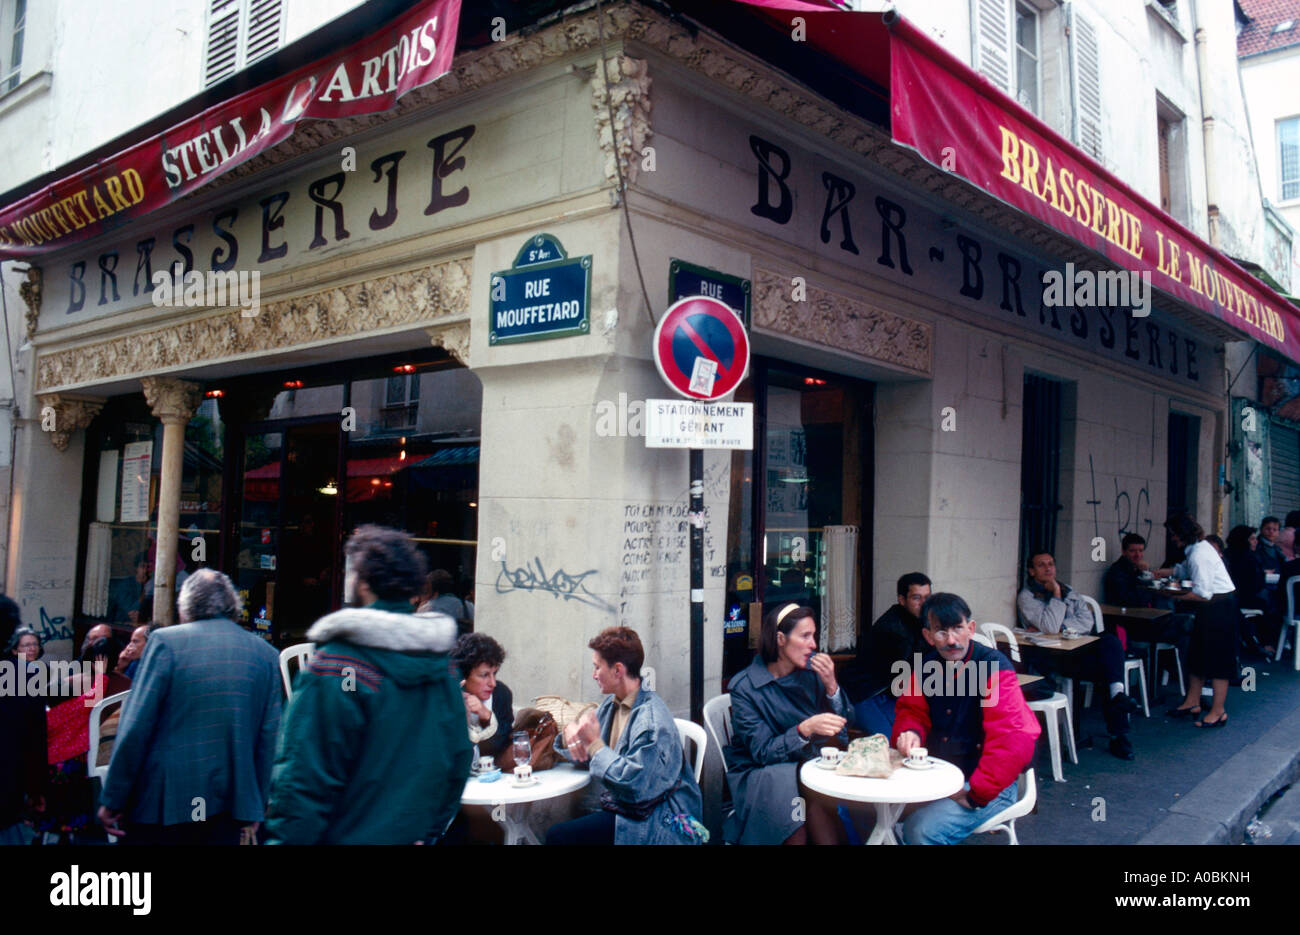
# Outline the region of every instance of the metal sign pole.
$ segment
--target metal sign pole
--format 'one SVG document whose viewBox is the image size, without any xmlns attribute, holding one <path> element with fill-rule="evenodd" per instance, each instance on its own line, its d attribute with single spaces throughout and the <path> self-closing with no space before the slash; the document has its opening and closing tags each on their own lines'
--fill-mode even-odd
<svg viewBox="0 0 1300 935">
<path fill-rule="evenodd" d="M 703 464 L 703 449 L 693 448 L 689 450 L 690 494 L 689 506 L 690 538 L 690 717 L 695 723 L 703 724 L 704 637 L 703 545 L 704 541 Z"/>
</svg>

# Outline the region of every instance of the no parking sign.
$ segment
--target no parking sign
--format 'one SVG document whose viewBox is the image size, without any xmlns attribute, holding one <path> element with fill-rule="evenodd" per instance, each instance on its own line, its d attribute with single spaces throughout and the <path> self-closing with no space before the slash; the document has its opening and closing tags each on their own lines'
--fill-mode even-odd
<svg viewBox="0 0 1300 935">
<path fill-rule="evenodd" d="M 710 400 L 718 399 L 734 391 L 746 376 L 750 353 L 748 336 L 738 314 L 725 304 L 715 299 L 702 296 L 692 296 L 677 301 L 662 316 L 655 329 L 652 350 L 656 365 L 665 382 L 679 394 L 691 399 Z"/>
</svg>

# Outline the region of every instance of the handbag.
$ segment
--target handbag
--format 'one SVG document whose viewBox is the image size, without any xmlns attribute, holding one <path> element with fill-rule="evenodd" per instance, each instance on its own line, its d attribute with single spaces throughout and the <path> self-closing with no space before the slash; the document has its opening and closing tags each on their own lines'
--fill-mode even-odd
<svg viewBox="0 0 1300 935">
<path fill-rule="evenodd" d="M 550 712 L 536 708 L 525 708 L 520 710 L 516 716 L 511 732 L 523 731 L 527 733 L 531 751 L 529 764 L 534 772 L 551 769 L 559 758 L 554 748 L 554 742 L 559 733 L 559 729 L 554 718 Z M 512 772 L 516 765 L 514 757 L 513 741 L 507 743 L 495 762 L 505 772 Z"/>
</svg>

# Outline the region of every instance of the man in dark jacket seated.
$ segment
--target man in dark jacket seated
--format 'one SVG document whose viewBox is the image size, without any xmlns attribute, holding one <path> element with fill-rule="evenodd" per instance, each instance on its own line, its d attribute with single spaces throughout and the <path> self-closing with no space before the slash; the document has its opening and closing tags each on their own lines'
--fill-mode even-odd
<svg viewBox="0 0 1300 935">
<path fill-rule="evenodd" d="M 926 804 L 905 819 L 904 840 L 910 844 L 955 844 L 965 839 L 981 823 L 1016 802 L 1018 777 L 1032 761 L 1035 742 L 1041 731 L 1035 716 L 1027 707 L 1011 662 L 1000 652 L 974 641 L 975 624 L 966 601 L 954 594 L 940 593 L 930 596 L 921 609 L 924 639 L 932 647 L 922 658 L 923 672 L 912 672 L 908 688 L 898 702 L 892 742 L 905 757 L 925 745 L 929 754 L 959 766 L 967 783 L 949 798 Z M 928 676 L 930 667 L 941 667 L 944 678 L 935 679 Z"/>
<path fill-rule="evenodd" d="M 1122 555 L 1108 569 L 1103 580 L 1103 594 L 1105 603 L 1125 608 L 1154 608 L 1173 609 L 1173 602 L 1168 598 L 1158 596 L 1143 588 L 1139 575 L 1149 570 L 1144 558 L 1146 540 L 1138 534 L 1128 533 L 1121 540 Z M 1185 668 L 1188 658 L 1188 641 L 1194 618 L 1189 614 L 1171 614 L 1155 621 L 1137 638 L 1172 644 L 1178 649 L 1180 665 Z"/>
<path fill-rule="evenodd" d="M 857 725 L 869 733 L 891 734 L 897 699 L 889 687 L 894 680 L 893 667 L 900 661 L 912 665 L 914 656 L 925 652 L 928 647 L 922 636 L 923 627 L 918 616 L 922 606 L 931 593 L 931 580 L 919 571 L 902 575 L 897 582 L 897 603 L 884 612 L 869 629 L 863 632 L 859 641 L 857 657 L 842 679 L 843 686 L 854 703 Z"/>
</svg>

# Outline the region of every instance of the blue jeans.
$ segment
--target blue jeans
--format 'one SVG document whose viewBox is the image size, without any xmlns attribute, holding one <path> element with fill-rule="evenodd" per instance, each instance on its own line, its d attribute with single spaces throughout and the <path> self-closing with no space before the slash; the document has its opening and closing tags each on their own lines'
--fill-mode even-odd
<svg viewBox="0 0 1300 935">
<path fill-rule="evenodd" d="M 892 728 L 895 715 L 896 698 L 886 690 L 855 704 L 854 709 L 858 728 L 870 734 L 880 733 L 892 738 Z"/>
<path fill-rule="evenodd" d="M 942 799 L 924 806 L 904 820 L 903 841 L 907 844 L 957 844 L 969 836 L 973 830 L 989 818 L 1013 804 L 1017 795 L 1017 783 L 1012 783 L 984 807 L 969 809 L 950 799 Z"/>
</svg>

